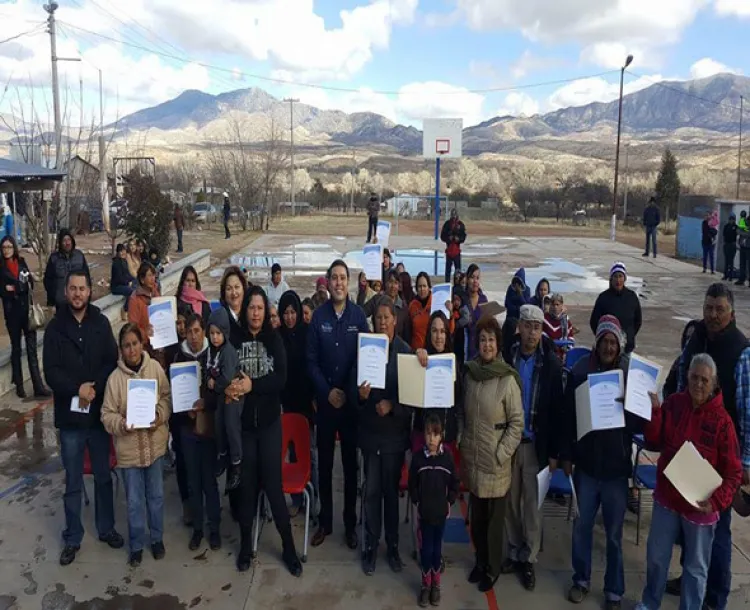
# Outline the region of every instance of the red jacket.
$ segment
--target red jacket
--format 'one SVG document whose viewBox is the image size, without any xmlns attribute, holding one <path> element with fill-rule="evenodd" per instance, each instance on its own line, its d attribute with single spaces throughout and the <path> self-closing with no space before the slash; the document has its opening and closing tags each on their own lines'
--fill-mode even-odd
<svg viewBox="0 0 750 610">
<path fill-rule="evenodd" d="M 656 500 L 667 508 L 677 512 L 686 517 L 691 516 L 699 518 L 703 515 L 687 502 L 664 475 L 664 470 L 685 441 L 691 441 L 698 451 L 714 468 L 724 481 L 709 499 L 715 511 L 721 512 L 730 507 L 742 478 L 742 468 L 739 456 L 739 447 L 733 423 L 723 406 L 723 399 L 721 391 L 708 402 L 695 410 L 687 391 L 669 396 L 660 408 L 652 410 L 652 420 L 645 425 L 644 434 L 647 444 L 661 451 L 657 466 Z"/>
</svg>

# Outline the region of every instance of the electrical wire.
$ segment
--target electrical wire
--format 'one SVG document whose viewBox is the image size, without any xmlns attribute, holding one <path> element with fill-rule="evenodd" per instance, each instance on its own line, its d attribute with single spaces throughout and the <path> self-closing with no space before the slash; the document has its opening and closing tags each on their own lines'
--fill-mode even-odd
<svg viewBox="0 0 750 610">
<path fill-rule="evenodd" d="M 37 26 L 28 31 L 22 32 L 8 38 L 0 40 L 0 44 L 7 43 L 20 38 L 24 36 L 40 33 L 41 28 L 45 27 L 45 22 L 37 23 Z"/>
</svg>

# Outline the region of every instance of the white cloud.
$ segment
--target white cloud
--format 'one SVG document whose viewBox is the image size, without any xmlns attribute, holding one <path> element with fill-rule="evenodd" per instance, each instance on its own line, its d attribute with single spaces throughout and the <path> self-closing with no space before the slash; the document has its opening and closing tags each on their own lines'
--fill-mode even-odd
<svg viewBox="0 0 750 610">
<path fill-rule="evenodd" d="M 545 57 L 537 56 L 527 49 L 522 54 L 518 59 L 511 64 L 510 68 L 510 72 L 514 79 L 520 79 L 533 72 L 561 65 L 564 61 L 555 57 Z"/>
<path fill-rule="evenodd" d="M 654 51 L 638 45 L 630 45 L 620 42 L 601 42 L 585 47 L 581 52 L 580 57 L 581 61 L 599 66 L 608 69 L 620 69 L 624 64 L 628 55 L 633 55 L 635 64 L 641 67 L 651 67 L 659 64 L 657 57 Z"/>
<path fill-rule="evenodd" d="M 750 3 L 746 0 L 716 0 L 715 5 L 715 9 L 717 13 L 723 16 L 731 16 L 750 17 Z"/>
<path fill-rule="evenodd" d="M 738 74 L 742 71 L 728 66 L 711 58 L 706 57 L 695 62 L 690 69 L 690 77 L 693 79 L 700 79 L 709 77 L 721 73 L 729 73 Z"/>
<path fill-rule="evenodd" d="M 495 114 L 501 116 L 511 115 L 512 116 L 531 116 L 537 114 L 540 109 L 539 103 L 533 98 L 527 94 L 522 92 L 511 92 L 505 98 L 502 105 Z"/>
<path fill-rule="evenodd" d="M 550 110 L 555 110 L 566 107 L 587 105 L 592 102 L 609 102 L 619 98 L 619 81 L 608 81 L 601 77 L 580 79 L 559 88 L 549 97 L 547 104 Z M 664 78 L 660 75 L 643 76 L 624 85 L 624 94 L 627 95 L 648 87 Z"/>
</svg>

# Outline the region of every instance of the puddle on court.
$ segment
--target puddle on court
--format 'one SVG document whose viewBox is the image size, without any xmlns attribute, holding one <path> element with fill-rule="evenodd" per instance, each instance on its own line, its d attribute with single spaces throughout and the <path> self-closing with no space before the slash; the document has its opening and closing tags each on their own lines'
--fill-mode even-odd
<svg viewBox="0 0 750 610">
<path fill-rule="evenodd" d="M 0 475 L 13 479 L 36 473 L 52 459 L 60 455 L 56 432 L 53 424 L 54 412 L 52 404 L 33 409 L 29 413 L 23 414 L 8 408 L 0 410 Z"/>
<path fill-rule="evenodd" d="M 600 293 L 609 287 L 608 278 L 598 275 L 596 269 L 601 268 L 601 265 L 582 266 L 574 262 L 559 258 L 549 258 L 543 260 L 538 267 L 525 267 L 526 282 L 533 293 L 537 284 L 542 278 L 548 279 L 550 283 L 552 292 L 570 293 L 581 292 Z M 642 278 L 628 275 L 626 286 L 640 294 L 644 284 Z M 516 273 L 514 269 L 510 274 Z"/>
</svg>

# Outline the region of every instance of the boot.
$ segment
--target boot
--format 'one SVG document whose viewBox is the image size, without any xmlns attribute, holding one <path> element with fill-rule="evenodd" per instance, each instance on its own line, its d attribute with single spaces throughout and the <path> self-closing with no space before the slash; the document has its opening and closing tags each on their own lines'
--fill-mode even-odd
<svg viewBox="0 0 750 610">
<path fill-rule="evenodd" d="M 30 374 L 33 386 L 34 396 L 40 398 L 45 398 L 51 396 L 50 390 L 46 388 L 43 382 L 39 367 L 36 339 L 36 332 L 27 334 L 27 356 Z"/>
<path fill-rule="evenodd" d="M 237 569 L 241 572 L 245 572 L 249 570 L 252 564 L 252 542 L 253 536 L 252 531 L 252 527 L 243 527 L 240 528 L 240 536 L 241 540 L 240 545 L 240 550 L 237 556 Z"/>
<path fill-rule="evenodd" d="M 433 606 L 439 606 L 441 599 L 441 593 L 440 589 L 441 577 L 439 570 L 432 570 L 432 580 L 429 597 L 430 604 Z"/>
<path fill-rule="evenodd" d="M 427 573 L 422 572 L 422 578 L 420 592 L 418 599 L 418 605 L 423 608 L 428 606 L 430 602 L 430 595 L 432 584 L 432 571 L 428 571 Z"/>
</svg>

